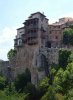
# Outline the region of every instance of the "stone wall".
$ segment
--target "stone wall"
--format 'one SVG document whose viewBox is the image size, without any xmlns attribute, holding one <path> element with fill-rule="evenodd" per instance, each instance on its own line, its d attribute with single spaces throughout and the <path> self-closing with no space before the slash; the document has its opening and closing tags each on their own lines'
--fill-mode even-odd
<svg viewBox="0 0 73 100">
<path fill-rule="evenodd" d="M 9 65 L 9 61 L 0 61 L 0 74 L 1 74 L 7 77 L 7 69 Z"/>
<path fill-rule="evenodd" d="M 17 50 L 16 60 L 15 71 L 14 75 L 17 76 L 17 74 L 19 74 L 25 71 L 26 67 L 27 68 L 30 70 L 31 74 L 31 80 L 33 84 L 37 85 L 38 82 L 46 76 L 45 69 L 44 69 L 43 71 L 43 66 L 45 68 L 46 66 L 47 65 L 42 65 L 41 55 L 45 55 L 44 56 L 48 63 L 48 70 L 50 65 L 51 67 L 52 63 L 58 64 L 58 53 L 59 49 L 55 48 L 50 48 L 42 47 L 38 47 L 38 45 L 31 46 L 25 45 L 26 46 L 18 49 L 17 48 L 18 52 Z M 45 64 L 45 62 L 43 59 L 43 64 Z"/>
</svg>

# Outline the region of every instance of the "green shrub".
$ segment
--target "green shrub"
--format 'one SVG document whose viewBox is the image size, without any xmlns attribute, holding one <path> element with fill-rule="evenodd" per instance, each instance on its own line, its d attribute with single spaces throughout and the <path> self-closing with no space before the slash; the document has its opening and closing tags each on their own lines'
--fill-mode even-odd
<svg viewBox="0 0 73 100">
<path fill-rule="evenodd" d="M 20 92 L 23 92 L 24 88 L 27 84 L 29 82 L 31 82 L 31 75 L 29 70 L 27 68 L 24 73 L 18 75 L 16 79 L 15 80 L 14 85 L 15 83 L 15 89 Z"/>
<path fill-rule="evenodd" d="M 49 90 L 43 95 L 45 96 L 42 96 L 41 100 L 56 100 L 54 88 L 51 86 L 47 89 Z"/>
<path fill-rule="evenodd" d="M 0 76 L 0 90 L 3 90 L 5 86 L 6 80 L 6 78 L 2 76 Z"/>
<path fill-rule="evenodd" d="M 73 45 L 73 29 L 69 28 L 71 29 L 66 29 L 63 33 L 63 43 L 66 45 Z"/>
<path fill-rule="evenodd" d="M 70 55 L 71 55 L 71 51 L 63 49 L 59 50 L 59 66 L 63 68 L 64 70 L 68 64 L 68 60 Z"/>
<path fill-rule="evenodd" d="M 26 97 L 27 99 L 27 94 L 21 93 L 22 94 L 16 93 L 11 95 L 7 95 L 4 91 L 0 91 L 0 100 L 27 100 Z"/>
<path fill-rule="evenodd" d="M 24 89 L 24 91 L 27 95 L 28 93 L 28 100 L 38 100 L 38 92 L 35 86 L 36 85 L 34 85 L 31 83 L 27 83 L 27 84 Z"/>
</svg>

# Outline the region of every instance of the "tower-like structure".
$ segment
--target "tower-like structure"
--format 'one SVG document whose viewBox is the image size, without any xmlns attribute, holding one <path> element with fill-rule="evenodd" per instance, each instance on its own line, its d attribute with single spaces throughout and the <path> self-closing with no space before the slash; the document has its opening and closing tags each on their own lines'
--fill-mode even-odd
<svg viewBox="0 0 73 100">
<path fill-rule="evenodd" d="M 31 14 L 27 20 L 23 23 L 24 25 L 25 26 L 18 29 L 17 30 L 17 34 L 14 45 L 16 50 L 17 50 L 16 59 L 15 71 L 15 75 L 16 75 L 25 71 L 26 67 L 27 68 L 30 70 L 31 74 L 31 80 L 33 84 L 37 84 L 38 81 L 44 77 L 46 73 L 45 72 L 44 70 L 40 72 L 39 70 L 38 72 L 38 67 L 39 69 L 40 70 L 39 66 L 40 67 L 44 67 L 46 62 L 47 65 L 45 66 L 48 66 L 47 62 L 45 60 L 45 64 L 44 61 L 42 66 L 41 62 L 45 59 L 46 59 L 45 56 L 40 53 L 41 52 L 41 48 L 47 47 L 48 45 L 47 46 L 48 40 L 48 20 L 45 15 L 39 12 L 38 12 Z M 42 61 L 40 61 L 40 60 L 42 56 Z"/>
</svg>

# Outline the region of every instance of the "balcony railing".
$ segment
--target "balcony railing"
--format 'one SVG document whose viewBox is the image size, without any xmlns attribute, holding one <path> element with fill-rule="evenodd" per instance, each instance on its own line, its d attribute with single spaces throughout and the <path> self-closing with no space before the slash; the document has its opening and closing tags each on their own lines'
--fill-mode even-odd
<svg viewBox="0 0 73 100">
<path fill-rule="evenodd" d="M 32 24 L 28 26 L 25 26 L 25 30 L 28 29 L 38 29 L 38 25 Z"/>
<path fill-rule="evenodd" d="M 37 38 L 38 36 L 38 34 L 36 33 L 30 33 L 25 36 L 28 38 Z"/>
</svg>

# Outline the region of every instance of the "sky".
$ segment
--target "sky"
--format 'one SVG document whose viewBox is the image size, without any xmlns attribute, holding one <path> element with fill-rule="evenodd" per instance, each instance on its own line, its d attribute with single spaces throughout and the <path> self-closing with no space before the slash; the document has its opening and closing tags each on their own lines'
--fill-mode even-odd
<svg viewBox="0 0 73 100">
<path fill-rule="evenodd" d="M 7 60 L 7 55 L 8 51 L 12 48 L 14 48 L 14 39 L 16 35 L 17 32 L 16 29 L 23 26 L 23 24 L 22 24 L 30 15 L 32 13 L 40 11 L 41 13 L 45 12 L 44 13 L 49 20 L 49 23 L 54 23 L 52 22 L 58 21 L 59 18 L 66 17 L 73 17 L 73 0 L 0 0 L 0 59 L 5 60 Z"/>
</svg>

